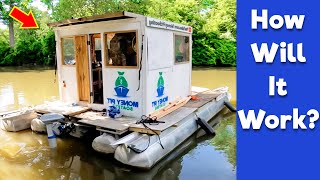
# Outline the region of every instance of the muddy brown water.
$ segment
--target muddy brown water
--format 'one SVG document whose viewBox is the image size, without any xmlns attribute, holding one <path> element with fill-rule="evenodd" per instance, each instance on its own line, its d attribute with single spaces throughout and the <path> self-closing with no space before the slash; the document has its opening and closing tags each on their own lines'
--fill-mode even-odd
<svg viewBox="0 0 320 180">
<path fill-rule="evenodd" d="M 215 127 L 217 134 L 215 137 L 205 136 L 203 131 L 199 131 L 193 135 L 152 169 L 148 171 L 140 170 L 123 165 L 115 161 L 112 156 L 96 153 L 91 147 L 91 142 L 81 141 L 75 138 L 62 138 L 58 139 L 58 148 L 54 150 L 49 149 L 46 135 L 34 133 L 28 130 L 17 133 L 4 132 L 0 130 L 0 180 L 5 179 L 71 179 L 80 179 L 84 180 L 89 179 L 99 180 L 128 179 L 195 179 L 232 180 L 236 179 L 236 148 L 235 115 L 225 110 L 215 117 L 211 122 Z M 46 101 L 59 100 L 58 85 L 54 81 L 55 76 L 53 68 L 42 68 L 0 67 L 0 112 L 12 110 L 36 104 L 40 104 Z M 192 74 L 192 85 L 213 88 L 224 86 L 229 86 L 231 92 L 233 97 L 233 105 L 236 101 L 236 73 L 235 69 L 225 68 L 194 68 Z"/>
</svg>

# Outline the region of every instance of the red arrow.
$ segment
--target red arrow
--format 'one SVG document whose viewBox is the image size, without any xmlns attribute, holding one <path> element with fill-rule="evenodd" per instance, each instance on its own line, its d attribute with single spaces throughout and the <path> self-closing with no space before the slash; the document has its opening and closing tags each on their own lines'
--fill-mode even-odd
<svg viewBox="0 0 320 180">
<path fill-rule="evenodd" d="M 11 17 L 17 21 L 21 23 L 21 24 L 20 28 L 22 29 L 39 28 L 37 23 L 31 10 L 30 11 L 28 14 L 23 11 L 16 6 L 15 5 L 9 14 L 10 18 Z"/>
</svg>

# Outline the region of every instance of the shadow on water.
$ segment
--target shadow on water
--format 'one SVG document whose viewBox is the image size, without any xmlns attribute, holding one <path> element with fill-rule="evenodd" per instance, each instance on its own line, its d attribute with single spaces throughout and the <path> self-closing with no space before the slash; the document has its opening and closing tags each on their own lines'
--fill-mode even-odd
<svg viewBox="0 0 320 180">
<path fill-rule="evenodd" d="M 0 66 L 0 72 L 14 73 L 18 73 L 33 72 L 42 72 L 48 70 L 54 70 L 54 67 L 52 66 L 11 66 L 13 67 L 9 66 L 4 66 L 6 67 Z"/>
<path fill-rule="evenodd" d="M 211 70 L 220 71 L 236 71 L 236 67 L 210 67 L 204 66 L 206 67 L 197 66 L 193 66 L 192 69 L 192 71 L 213 71 Z"/>
</svg>

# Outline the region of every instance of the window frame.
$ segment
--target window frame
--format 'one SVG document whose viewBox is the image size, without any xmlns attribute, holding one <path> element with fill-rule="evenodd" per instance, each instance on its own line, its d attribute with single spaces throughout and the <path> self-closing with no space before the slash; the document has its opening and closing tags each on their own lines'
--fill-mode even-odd
<svg viewBox="0 0 320 180">
<path fill-rule="evenodd" d="M 77 63 L 76 58 L 76 53 L 75 40 L 75 36 L 64 36 L 66 37 L 62 37 L 60 38 L 61 48 L 61 62 L 63 66 L 69 66 L 73 67 L 76 66 Z M 73 39 L 74 45 L 74 56 L 76 63 L 73 65 L 69 64 L 65 64 L 64 53 L 64 48 L 63 39 Z"/>
<path fill-rule="evenodd" d="M 181 33 L 173 33 L 173 57 L 174 65 L 185 64 L 192 62 L 190 61 L 191 49 L 191 36 L 189 33 L 188 35 Z M 188 57 L 189 56 L 187 61 L 180 62 L 176 62 L 176 54 L 175 50 L 176 36 L 181 36 L 190 38 L 189 39 L 188 53 Z"/>
<path fill-rule="evenodd" d="M 101 64 L 105 63 L 102 61 L 104 61 L 103 56 L 103 39 L 101 33 L 93 33 L 95 34 L 91 34 L 87 35 L 89 36 L 90 46 L 89 44 L 90 51 L 89 49 L 90 55 L 89 62 L 93 63 L 92 62 L 93 54 L 92 50 L 96 50 L 95 49 L 95 47 L 93 47 L 94 49 L 92 49 L 92 47 L 93 44 L 96 45 L 95 40 L 98 38 L 100 38 L 101 44 L 100 43 L 101 47 Z M 92 40 L 93 38 L 94 42 Z"/>
<path fill-rule="evenodd" d="M 115 68 L 132 69 L 139 69 L 140 65 L 140 54 L 139 41 L 138 30 L 136 29 L 132 29 L 134 30 L 115 31 L 104 32 L 103 34 L 104 38 L 104 54 L 105 56 L 104 61 L 105 68 Z M 135 66 L 115 66 L 108 64 L 109 55 L 108 51 L 107 40 L 108 40 L 106 35 L 110 33 L 129 33 L 132 32 L 136 33 L 136 39 L 137 47 L 136 45 L 137 50 L 136 51 L 137 55 L 136 59 L 137 65 Z"/>
</svg>

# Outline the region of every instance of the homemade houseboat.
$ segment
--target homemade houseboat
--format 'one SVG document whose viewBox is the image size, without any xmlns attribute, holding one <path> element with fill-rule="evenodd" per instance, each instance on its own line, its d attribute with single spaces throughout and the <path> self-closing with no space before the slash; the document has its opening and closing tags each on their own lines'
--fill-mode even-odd
<svg viewBox="0 0 320 180">
<path fill-rule="evenodd" d="M 96 16 L 65 20 L 60 22 L 52 23 L 48 25 L 54 28 L 56 43 L 58 80 L 61 102 L 46 103 L 33 108 L 38 114 L 57 113 L 66 117 L 66 121 L 73 124 L 70 134 L 79 137 L 83 136 L 90 127 L 101 132 L 101 136 L 96 137 L 92 144 L 94 149 L 103 153 L 114 153 L 114 157 L 119 161 L 128 165 L 144 168 L 150 168 L 167 155 L 196 131 L 200 127 L 204 128 L 208 133 L 214 133 L 207 122 L 219 112 L 226 104 L 231 108 L 229 103 L 230 97 L 227 88 L 220 88 L 213 90 L 202 88 L 192 88 L 191 84 L 192 58 L 192 27 L 184 25 L 143 16 L 127 12 L 121 12 Z M 42 132 L 46 128 L 40 128 Z M 55 128 L 60 130 L 64 128 Z"/>
</svg>

